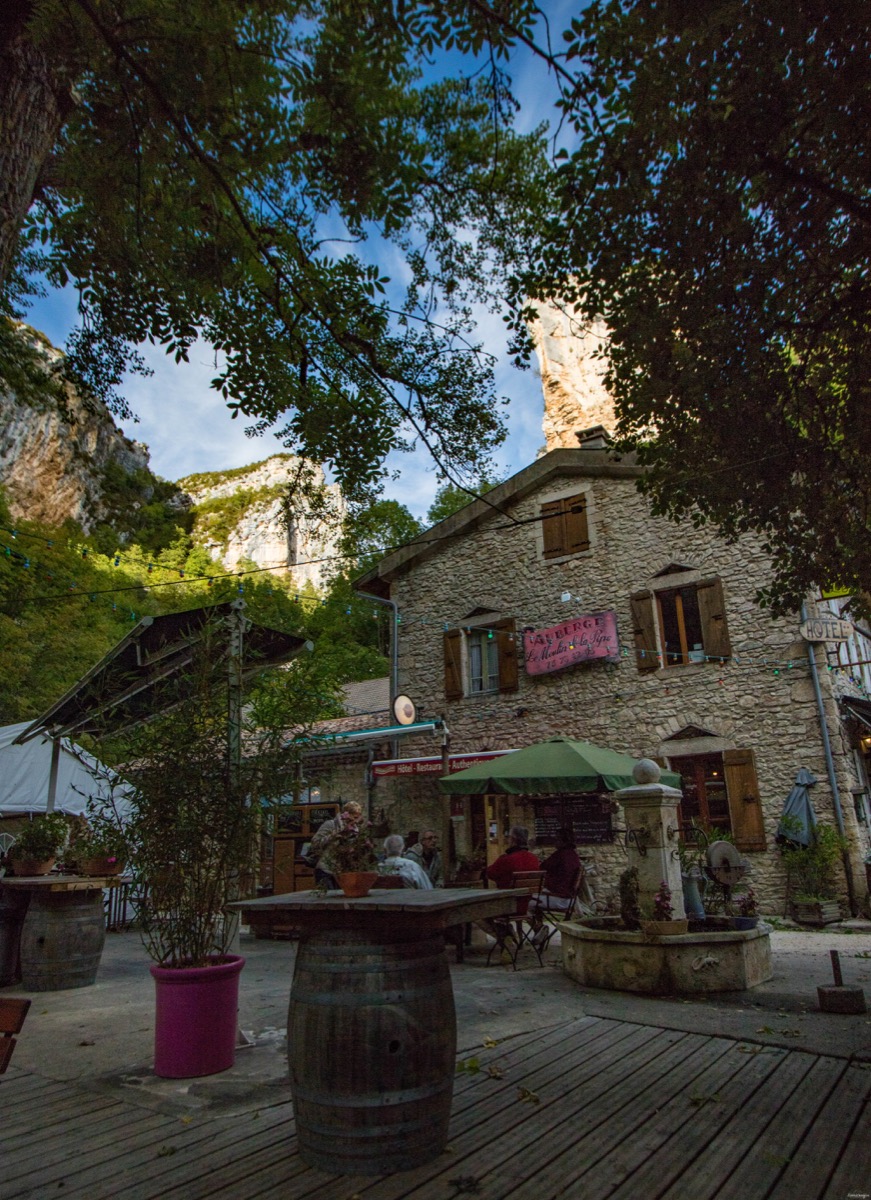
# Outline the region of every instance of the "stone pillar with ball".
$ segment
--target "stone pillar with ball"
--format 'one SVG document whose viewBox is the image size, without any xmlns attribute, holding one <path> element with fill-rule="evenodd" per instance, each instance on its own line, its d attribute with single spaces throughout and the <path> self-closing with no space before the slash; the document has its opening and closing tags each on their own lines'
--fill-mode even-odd
<svg viewBox="0 0 871 1200">
<path fill-rule="evenodd" d="M 633 769 L 636 786 L 618 791 L 615 796 L 624 809 L 629 866 L 637 869 L 639 888 L 639 904 L 643 913 L 652 910 L 654 895 L 659 891 L 661 882 L 665 881 L 670 891 L 673 920 L 683 920 L 686 916 L 684 905 L 680 863 L 678 853 L 679 830 L 678 809 L 682 796 L 679 790 L 660 783 L 661 768 L 651 759 L 641 759 Z"/>
</svg>

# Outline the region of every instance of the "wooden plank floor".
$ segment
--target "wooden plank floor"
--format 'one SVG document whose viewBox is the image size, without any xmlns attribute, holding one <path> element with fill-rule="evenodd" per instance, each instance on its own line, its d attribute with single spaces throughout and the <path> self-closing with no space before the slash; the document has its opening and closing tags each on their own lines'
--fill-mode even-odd
<svg viewBox="0 0 871 1200">
<path fill-rule="evenodd" d="M 487 1200 L 707 1200 L 838 1200 L 871 1192 L 871 1070 L 866 1064 L 708 1036 L 590 1017 L 511 1039 L 478 1055 L 479 1069 L 457 1074 L 449 1150 L 424 1168 L 380 1178 L 332 1176 L 306 1167 L 297 1156 L 292 1108 L 287 1102 L 242 1115 L 167 1116 L 132 1104 L 124 1098 L 26 1074 L 7 1074 L 0 1083 L 0 1200 L 42 1200 L 49 1195 L 92 1200 L 198 1200 L 321 1200 L 451 1200 L 468 1195 Z"/>
</svg>

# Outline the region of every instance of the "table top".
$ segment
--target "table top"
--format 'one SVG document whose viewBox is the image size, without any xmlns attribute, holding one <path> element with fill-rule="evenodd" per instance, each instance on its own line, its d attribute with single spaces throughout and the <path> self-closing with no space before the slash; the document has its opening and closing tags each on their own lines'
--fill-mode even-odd
<svg viewBox="0 0 871 1200">
<path fill-rule="evenodd" d="M 84 890 L 101 890 L 108 886 L 115 886 L 118 877 L 94 877 L 73 875 L 50 874 L 39 876 L 6 876 L 0 877 L 0 886 L 16 889 L 41 890 L 53 892 Z"/>
<path fill-rule="evenodd" d="M 331 891 L 323 895 L 312 890 L 230 903 L 226 908 L 243 912 L 277 912 L 290 916 L 302 929 L 364 927 L 369 929 L 403 926 L 424 932 L 443 929 L 453 925 L 509 914 L 515 911 L 517 898 L 528 895 L 528 889 L 483 890 L 478 888 L 425 890 L 407 889 L 375 889 L 363 898 L 348 898 L 340 891 Z"/>
</svg>

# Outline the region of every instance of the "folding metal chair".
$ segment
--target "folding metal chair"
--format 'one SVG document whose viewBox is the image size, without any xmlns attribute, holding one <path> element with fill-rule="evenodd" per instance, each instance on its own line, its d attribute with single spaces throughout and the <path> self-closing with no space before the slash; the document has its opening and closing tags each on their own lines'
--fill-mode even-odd
<svg viewBox="0 0 871 1200">
<path fill-rule="evenodd" d="M 527 888 L 527 894 L 518 898 L 517 907 L 513 913 L 489 920 L 483 926 L 495 939 L 494 945 L 490 948 L 487 959 L 488 966 L 495 951 L 499 951 L 501 962 L 507 954 L 512 966 L 516 971 L 517 958 L 521 948 L 525 941 L 524 924 L 532 897 L 541 893 L 545 871 L 534 871 L 514 872 L 512 879 L 512 888 Z"/>
<path fill-rule="evenodd" d="M 585 871 L 582 865 L 577 869 L 573 878 L 570 897 L 562 908 L 565 898 L 554 897 L 542 890 L 537 897 L 538 903 L 535 910 L 525 918 L 523 931 L 522 944 L 529 944 L 535 952 L 540 966 L 543 966 L 543 957 L 552 939 L 564 921 L 568 921 L 585 906 L 580 898 L 585 893 Z M 560 902 L 560 907 L 551 907 L 551 900 Z"/>
</svg>

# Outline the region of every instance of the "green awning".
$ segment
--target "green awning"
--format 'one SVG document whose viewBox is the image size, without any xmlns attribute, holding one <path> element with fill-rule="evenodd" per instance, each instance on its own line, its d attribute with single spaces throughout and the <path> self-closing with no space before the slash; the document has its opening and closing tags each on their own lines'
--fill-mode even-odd
<svg viewBox="0 0 871 1200">
<path fill-rule="evenodd" d="M 632 773 L 638 760 L 630 756 L 589 743 L 556 737 L 439 779 L 440 788 L 444 793 L 456 795 L 504 794 L 551 795 L 596 792 L 611 792 L 637 785 Z M 660 783 L 680 789 L 681 780 L 678 774 L 663 769 Z"/>
</svg>

